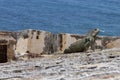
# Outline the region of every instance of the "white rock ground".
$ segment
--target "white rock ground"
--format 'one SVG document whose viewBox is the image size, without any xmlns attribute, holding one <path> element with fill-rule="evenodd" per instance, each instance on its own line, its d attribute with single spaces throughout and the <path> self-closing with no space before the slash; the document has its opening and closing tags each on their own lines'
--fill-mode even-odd
<svg viewBox="0 0 120 80">
<path fill-rule="evenodd" d="M 97 51 L 89 53 L 78 53 L 66 54 L 62 54 L 46 55 L 46 56 L 34 59 L 32 59 L 24 61 L 17 61 L 5 63 L 1 63 L 0 66 L 0 80 L 120 80 L 120 49 L 108 49 L 110 50 Z"/>
</svg>

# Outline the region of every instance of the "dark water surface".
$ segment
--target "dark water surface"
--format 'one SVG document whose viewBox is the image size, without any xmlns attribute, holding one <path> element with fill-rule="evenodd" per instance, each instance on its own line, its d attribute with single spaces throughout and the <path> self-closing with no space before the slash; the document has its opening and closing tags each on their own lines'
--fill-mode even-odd
<svg viewBox="0 0 120 80">
<path fill-rule="evenodd" d="M 102 35 L 115 36 L 120 36 L 120 0 L 0 0 L 0 30 L 8 30 L 13 31 L 27 29 L 31 28 L 32 29 L 45 30 L 57 33 L 65 32 L 70 33 L 84 34 L 85 33 L 89 30 L 95 28 L 99 28 L 105 32 L 103 32 L 99 33 Z"/>
</svg>

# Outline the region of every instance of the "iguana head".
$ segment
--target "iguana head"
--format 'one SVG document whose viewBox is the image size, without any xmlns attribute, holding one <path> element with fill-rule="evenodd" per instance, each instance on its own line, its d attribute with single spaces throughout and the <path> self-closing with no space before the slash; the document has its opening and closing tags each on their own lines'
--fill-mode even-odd
<svg viewBox="0 0 120 80">
<path fill-rule="evenodd" d="M 92 30 L 86 35 L 89 36 L 95 37 L 100 31 L 101 30 L 97 28 Z"/>
</svg>

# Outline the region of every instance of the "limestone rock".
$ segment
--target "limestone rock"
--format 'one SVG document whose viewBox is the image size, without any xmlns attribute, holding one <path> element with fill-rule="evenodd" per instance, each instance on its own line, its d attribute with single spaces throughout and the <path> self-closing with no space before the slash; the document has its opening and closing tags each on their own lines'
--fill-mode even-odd
<svg viewBox="0 0 120 80">
<path fill-rule="evenodd" d="M 120 39 L 116 39 L 118 40 L 112 41 L 105 46 L 108 48 L 120 48 Z"/>
</svg>

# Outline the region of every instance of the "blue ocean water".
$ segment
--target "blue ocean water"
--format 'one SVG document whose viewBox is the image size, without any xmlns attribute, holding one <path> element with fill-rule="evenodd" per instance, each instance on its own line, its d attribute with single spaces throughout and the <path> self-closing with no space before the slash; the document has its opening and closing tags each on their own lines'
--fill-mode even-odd
<svg viewBox="0 0 120 80">
<path fill-rule="evenodd" d="M 58 33 L 66 32 L 67 33 L 84 34 L 89 30 L 93 29 L 94 28 L 99 28 L 105 32 L 101 32 L 100 35 L 115 36 L 120 36 L 120 0 L 0 0 L 0 30 L 8 30 L 13 31 L 27 29 L 33 29 L 44 30 L 53 32 Z"/>
</svg>

